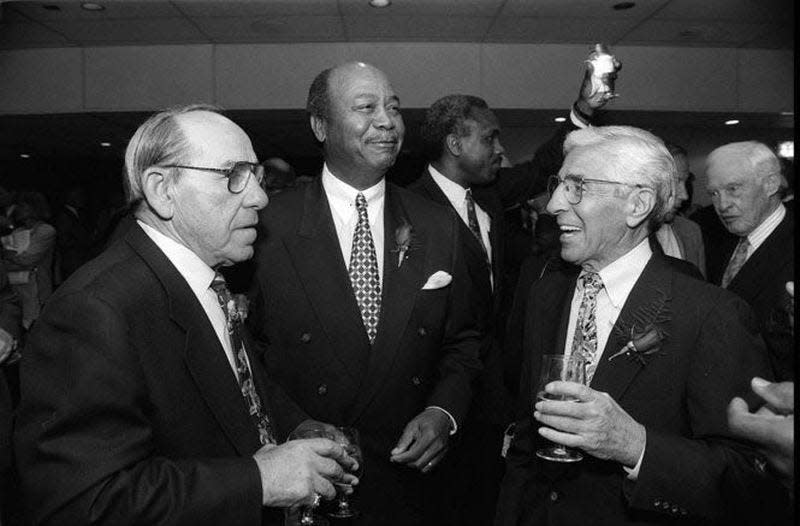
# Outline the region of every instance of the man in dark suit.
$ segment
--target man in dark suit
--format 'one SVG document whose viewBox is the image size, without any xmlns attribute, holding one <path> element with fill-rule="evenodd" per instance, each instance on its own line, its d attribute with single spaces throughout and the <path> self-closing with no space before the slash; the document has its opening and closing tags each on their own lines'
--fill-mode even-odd
<svg viewBox="0 0 800 526">
<path fill-rule="evenodd" d="M 565 161 L 553 185 L 548 211 L 558 217 L 562 259 L 576 265 L 574 269 L 549 273 L 531 288 L 525 313 L 522 401 L 498 505 L 497 524 L 649 524 L 684 520 L 690 523 L 727 518 L 736 524 L 756 510 L 744 488 L 757 489 L 772 482 L 756 469 L 750 449 L 730 436 L 725 419 L 728 400 L 746 391 L 751 376 L 768 373 L 767 357 L 747 305 L 734 295 L 688 276 L 650 248 L 648 236 L 672 207 L 675 163 L 661 141 L 650 133 L 630 127 L 601 127 L 572 132 L 565 141 Z M 589 384 L 559 381 L 537 386 L 544 354 L 564 354 L 583 361 Z M 573 463 L 550 462 L 534 454 L 550 441 L 582 451 L 584 459 Z M 548 399 L 535 404 L 538 391 L 544 391 Z"/>
<path fill-rule="evenodd" d="M 122 239 L 77 272 L 54 295 L 30 335 L 22 360 L 22 395 L 15 435 L 16 458 L 32 523 L 41 524 L 234 524 L 239 525 L 282 524 L 284 507 L 314 502 L 317 494 L 334 497 L 333 480 L 351 480 L 352 461 L 332 440 L 318 439 L 275 444 L 303 421 L 303 415 L 264 373 L 241 327 L 240 316 L 214 270 L 251 257 L 259 211 L 268 203 L 262 186 L 265 173 L 256 160 L 249 138 L 238 126 L 208 106 L 186 106 L 156 114 L 139 127 L 126 151 L 127 189 L 138 220 Z"/>
<path fill-rule="evenodd" d="M 794 376 L 794 338 L 788 320 L 788 310 L 792 307 L 785 289 L 786 283 L 794 280 L 794 219 L 780 199 L 786 188 L 786 179 L 782 176 L 780 161 L 766 145 L 753 141 L 726 144 L 712 151 L 706 159 L 706 170 L 708 189 L 715 210 L 725 227 L 734 237 L 723 244 L 713 245 L 719 255 L 709 258 L 709 279 L 743 298 L 752 306 L 758 318 L 776 375 L 779 380 L 792 380 Z"/>
<path fill-rule="evenodd" d="M 79 186 L 75 186 L 68 189 L 65 195 L 64 203 L 55 217 L 54 224 L 57 234 L 57 251 L 58 269 L 57 284 L 66 279 L 76 270 L 92 257 L 92 247 L 94 240 L 94 230 L 86 208 L 87 202 L 85 190 Z"/>
<path fill-rule="evenodd" d="M 9 520 L 13 497 L 16 493 L 13 484 L 12 456 L 11 439 L 13 404 L 12 396 L 8 386 L 6 365 L 14 354 L 22 331 L 22 311 L 19 299 L 8 283 L 6 270 L 2 261 L 0 261 L 0 523 Z"/>
<path fill-rule="evenodd" d="M 538 150 L 532 160 L 513 167 L 501 168 L 502 147 L 499 121 L 483 99 L 468 95 L 448 95 L 436 101 L 427 111 L 421 130 L 425 152 L 430 162 L 422 176 L 407 187 L 432 201 L 451 209 L 458 215 L 462 250 L 473 286 L 480 299 L 486 332 L 481 354 L 484 368 L 476 383 L 476 393 L 464 430 L 444 466 L 434 475 L 442 482 L 436 486 L 444 492 L 443 501 L 436 506 L 440 511 L 439 524 L 484 525 L 492 521 L 504 463 L 501 453 L 506 429 L 513 421 L 513 399 L 516 386 L 506 387 L 504 378 L 518 376 L 520 363 L 505 356 L 503 346 L 504 323 L 510 301 L 505 292 L 514 289 L 514 281 L 508 274 L 506 259 L 509 233 L 504 215 L 505 210 L 545 192 L 547 178 L 557 172 L 563 159 L 562 144 L 566 132 L 588 125 L 587 119 L 611 98 L 608 94 L 592 94 L 590 74 L 587 70 L 569 122 Z"/>
<path fill-rule="evenodd" d="M 457 218 L 446 209 L 383 179 L 400 150 L 405 130 L 397 97 L 383 72 L 363 63 L 350 63 L 321 72 L 312 83 L 307 106 L 314 135 L 322 143 L 325 162 L 320 180 L 279 193 L 261 216 L 266 233 L 257 250 L 252 326 L 265 349 L 264 358 L 269 370 L 310 418 L 359 428 L 364 452 L 364 482 L 355 493 L 355 506 L 361 510 L 360 524 L 426 525 L 424 474 L 440 463 L 446 452 L 449 436 L 459 431 L 471 400 L 471 383 L 481 366 L 478 357 L 481 335 L 461 247 Z"/>
</svg>

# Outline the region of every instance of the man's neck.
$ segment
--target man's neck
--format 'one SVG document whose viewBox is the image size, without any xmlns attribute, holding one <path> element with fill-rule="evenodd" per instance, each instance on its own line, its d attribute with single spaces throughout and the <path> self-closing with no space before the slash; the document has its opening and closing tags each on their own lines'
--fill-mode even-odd
<svg viewBox="0 0 800 526">
<path fill-rule="evenodd" d="M 328 169 L 332 175 L 341 181 L 360 191 L 370 188 L 379 182 L 385 176 L 385 172 L 383 173 L 369 172 L 352 167 L 340 166 L 333 164 L 326 160 L 326 164 Z"/>
<path fill-rule="evenodd" d="M 445 159 L 440 159 L 430 163 L 432 167 L 436 169 L 439 173 L 451 181 L 466 189 L 470 188 L 470 185 L 464 181 L 456 164 Z"/>
</svg>

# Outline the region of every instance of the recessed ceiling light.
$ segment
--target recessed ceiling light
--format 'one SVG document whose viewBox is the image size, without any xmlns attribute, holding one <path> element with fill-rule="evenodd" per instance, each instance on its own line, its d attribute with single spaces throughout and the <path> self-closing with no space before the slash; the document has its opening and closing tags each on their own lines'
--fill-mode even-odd
<svg viewBox="0 0 800 526">
<path fill-rule="evenodd" d="M 81 8 L 88 11 L 101 11 L 105 9 L 106 8 L 102 5 L 98 3 L 90 2 L 84 2 L 81 4 Z"/>
<path fill-rule="evenodd" d="M 30 158 L 30 155 L 26 153 L 19 154 L 21 158 L 26 159 Z"/>
<path fill-rule="evenodd" d="M 562 116 L 554 118 L 555 123 L 556 122 L 561 123 L 566 121 L 566 118 Z"/>
<path fill-rule="evenodd" d="M 391 3 L 391 0 L 370 0 L 369 3 L 370 6 L 378 8 L 388 7 Z"/>
<path fill-rule="evenodd" d="M 109 142 L 101 142 L 100 145 L 102 147 L 110 147 L 111 145 L 111 143 Z"/>
<path fill-rule="evenodd" d="M 793 116 L 794 114 L 794 112 L 790 111 L 784 111 L 780 112 L 780 115 L 785 116 Z"/>
<path fill-rule="evenodd" d="M 725 125 L 736 125 L 740 123 L 741 122 L 737 119 L 731 119 L 726 121 L 725 120 Z"/>
<path fill-rule="evenodd" d="M 627 10 L 632 8 L 636 6 L 635 2 L 631 2 L 629 1 L 627 2 L 621 2 L 617 3 L 612 6 L 612 9 L 617 10 Z"/>
</svg>

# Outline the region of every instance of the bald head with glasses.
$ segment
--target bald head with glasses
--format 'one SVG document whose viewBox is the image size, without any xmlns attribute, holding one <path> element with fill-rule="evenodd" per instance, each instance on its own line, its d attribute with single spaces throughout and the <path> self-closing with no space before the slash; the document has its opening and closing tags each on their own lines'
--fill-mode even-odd
<svg viewBox="0 0 800 526">
<path fill-rule="evenodd" d="M 166 236 L 187 247 L 211 268 L 230 265 L 252 257 L 259 211 L 266 206 L 268 199 L 264 190 L 265 170 L 257 161 L 250 139 L 240 127 L 221 114 L 218 108 L 208 105 L 193 105 L 174 108 L 154 115 L 138 128 L 128 146 L 125 157 L 127 196 L 137 218 Z"/>
<path fill-rule="evenodd" d="M 599 270 L 628 252 L 659 227 L 671 209 L 675 193 L 675 162 L 663 142 L 651 133 L 637 128 L 621 126 L 583 128 L 568 134 L 564 146 L 565 160 L 558 175 L 552 176 L 549 182 L 550 199 L 546 211 L 555 216 L 560 230 L 561 254 L 565 260 L 591 270 Z"/>
</svg>

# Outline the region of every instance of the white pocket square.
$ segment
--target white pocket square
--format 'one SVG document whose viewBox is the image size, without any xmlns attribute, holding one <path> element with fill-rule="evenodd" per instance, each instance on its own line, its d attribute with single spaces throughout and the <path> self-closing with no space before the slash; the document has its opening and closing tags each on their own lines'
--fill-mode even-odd
<svg viewBox="0 0 800 526">
<path fill-rule="evenodd" d="M 450 284 L 452 280 L 452 276 L 448 273 L 440 270 L 431 275 L 426 282 L 422 288 L 422 290 L 433 290 L 442 288 Z"/>
</svg>

